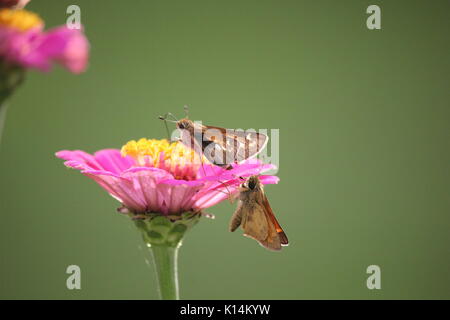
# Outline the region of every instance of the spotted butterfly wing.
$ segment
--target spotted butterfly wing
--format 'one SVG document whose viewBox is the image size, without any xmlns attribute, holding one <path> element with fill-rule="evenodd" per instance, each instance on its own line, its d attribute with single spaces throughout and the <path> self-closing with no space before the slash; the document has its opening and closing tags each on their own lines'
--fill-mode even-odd
<svg viewBox="0 0 450 320">
<path fill-rule="evenodd" d="M 253 158 L 263 150 L 267 144 L 269 138 L 264 134 L 251 131 L 224 129 L 224 128 L 209 126 L 204 126 L 203 135 L 202 147 L 205 157 L 212 163 L 221 166 L 228 166 L 233 163 L 239 163 L 245 160 Z"/>
</svg>

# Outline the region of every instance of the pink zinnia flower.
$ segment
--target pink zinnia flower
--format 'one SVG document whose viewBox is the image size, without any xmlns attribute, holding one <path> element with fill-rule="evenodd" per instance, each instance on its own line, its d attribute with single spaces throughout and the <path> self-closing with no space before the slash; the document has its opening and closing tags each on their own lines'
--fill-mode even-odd
<svg viewBox="0 0 450 320">
<path fill-rule="evenodd" d="M 0 9 L 0 58 L 9 63 L 28 68 L 36 68 L 42 71 L 49 71 L 53 63 L 57 62 L 61 64 L 70 71 L 74 73 L 79 73 L 85 70 L 87 65 L 89 49 L 89 45 L 87 40 L 81 30 L 73 29 L 69 29 L 65 26 L 58 27 L 48 31 L 44 31 L 44 22 L 35 14 L 25 10 Z"/>
<path fill-rule="evenodd" d="M 60 151 L 56 153 L 57 157 L 66 160 L 65 165 L 70 168 L 80 170 L 82 174 L 94 180 L 127 209 L 135 214 L 146 213 L 159 213 L 165 215 L 176 215 L 190 211 L 197 212 L 221 202 L 237 191 L 237 187 L 241 182 L 240 178 L 260 173 L 274 167 L 270 165 L 265 165 L 255 160 L 233 166 L 230 171 L 210 164 L 203 163 L 193 151 L 185 148 L 180 142 L 170 143 L 166 140 L 152 140 L 142 139 L 138 141 L 129 141 L 121 150 L 113 149 L 101 150 L 92 155 L 82 151 Z M 265 184 L 278 183 L 278 178 L 274 176 L 261 176 L 260 181 Z"/>
</svg>

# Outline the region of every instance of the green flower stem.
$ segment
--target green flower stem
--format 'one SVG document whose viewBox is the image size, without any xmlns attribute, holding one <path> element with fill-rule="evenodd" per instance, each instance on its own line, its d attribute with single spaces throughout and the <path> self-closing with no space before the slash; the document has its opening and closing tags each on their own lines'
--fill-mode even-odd
<svg viewBox="0 0 450 320">
<path fill-rule="evenodd" d="M 152 254 L 154 263 L 157 275 L 160 297 L 164 300 L 179 300 L 179 293 L 178 276 L 177 265 L 178 249 L 180 246 L 175 247 L 156 245 L 150 247 Z"/>
<path fill-rule="evenodd" d="M 152 254 L 157 275 L 160 297 L 165 300 L 175 300 L 179 299 L 178 273 L 177 268 L 177 261 L 178 249 L 180 248 L 184 234 L 199 221 L 201 214 L 193 212 L 187 212 L 179 215 L 166 216 L 159 214 L 146 214 L 138 215 L 131 213 L 128 214 L 134 219 L 135 224 L 142 234 L 144 242 L 147 244 Z"/>
<path fill-rule="evenodd" d="M 25 72 L 23 68 L 17 66 L 13 66 L 0 61 L 0 143 L 2 136 L 3 130 L 5 123 L 7 107 L 6 103 L 8 99 L 18 86 L 23 82 L 24 78 Z"/>
<path fill-rule="evenodd" d="M 3 130 L 5 124 L 7 108 L 7 105 L 5 101 L 0 101 L 0 144 L 1 142 L 1 141 Z"/>
</svg>

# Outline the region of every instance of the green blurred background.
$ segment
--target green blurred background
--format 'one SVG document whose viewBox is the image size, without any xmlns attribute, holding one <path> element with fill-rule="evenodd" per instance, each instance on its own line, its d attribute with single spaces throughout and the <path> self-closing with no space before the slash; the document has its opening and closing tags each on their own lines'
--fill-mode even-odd
<svg viewBox="0 0 450 320">
<path fill-rule="evenodd" d="M 139 233 L 128 219 L 115 211 L 119 204 L 92 181 L 66 168 L 53 154 L 60 149 L 81 149 L 91 152 L 104 148 L 120 148 L 127 140 L 143 137 L 166 137 L 163 125 L 156 117 L 168 111 L 182 117 L 184 103 L 190 106 L 191 118 L 222 127 L 280 128 L 280 185 L 265 188 L 272 205 L 292 244 L 278 253 L 266 251 L 255 242 L 226 230 L 234 206 L 226 202 L 208 210 L 216 215 L 216 220 L 204 220 L 187 235 L 179 257 L 181 296 L 187 299 L 361 299 L 450 298 L 449 95 L 450 66 L 449 61 L 450 1 L 178 1 L 34 0 L 27 8 L 41 14 L 49 28 L 65 23 L 67 5 L 78 4 L 81 8 L 81 17 L 92 46 L 89 72 L 76 77 L 59 68 L 48 74 L 30 72 L 26 82 L 12 98 L 0 150 L 1 236 L 0 298 L 63 299 L 157 299 L 155 278 Z M 372 3 L 382 6 L 382 30 L 369 31 L 366 27 L 366 8 Z M 81 291 L 66 289 L 66 267 L 74 263 L 82 267 Z M 381 266 L 382 290 L 366 289 L 366 267 L 373 264 Z"/>
</svg>

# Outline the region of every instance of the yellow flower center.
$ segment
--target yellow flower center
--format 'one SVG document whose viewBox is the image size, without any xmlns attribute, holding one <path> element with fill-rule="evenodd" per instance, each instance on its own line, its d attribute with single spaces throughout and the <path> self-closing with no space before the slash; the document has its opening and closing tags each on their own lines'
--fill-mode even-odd
<svg viewBox="0 0 450 320">
<path fill-rule="evenodd" d="M 0 9 L 0 27 L 2 25 L 16 29 L 20 31 L 26 31 L 33 28 L 43 26 L 44 24 L 43 20 L 36 14 L 32 12 L 24 10 Z"/>
<path fill-rule="evenodd" d="M 194 151 L 186 147 L 180 142 L 175 142 L 171 143 L 165 139 L 162 140 L 141 138 L 139 141 L 132 140 L 126 143 L 121 149 L 122 157 L 129 156 L 133 157 L 139 166 L 147 166 L 159 168 L 166 170 L 173 174 L 176 179 L 191 180 L 197 178 L 195 177 L 199 166 L 203 163 L 208 163 L 205 158 L 201 159 Z"/>
</svg>

